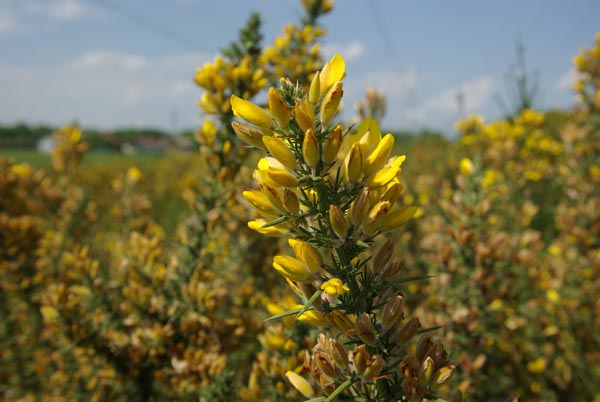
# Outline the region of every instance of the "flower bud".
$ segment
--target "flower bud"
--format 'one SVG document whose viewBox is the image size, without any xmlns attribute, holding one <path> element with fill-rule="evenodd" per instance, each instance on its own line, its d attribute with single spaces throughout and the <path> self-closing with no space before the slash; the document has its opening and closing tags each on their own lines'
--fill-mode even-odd
<svg viewBox="0 0 600 402">
<path fill-rule="evenodd" d="M 272 206 L 281 212 L 285 212 L 286 208 L 284 207 L 282 197 L 280 191 L 275 188 L 269 185 L 262 183 L 260 186 L 262 193 Z"/>
<path fill-rule="evenodd" d="M 320 98 L 320 72 L 316 72 L 311 82 L 309 90 L 309 100 L 313 105 L 317 104 Z"/>
<path fill-rule="evenodd" d="M 348 227 L 347 221 L 342 210 L 338 206 L 334 205 L 330 205 L 329 212 L 329 219 L 332 227 L 336 235 L 341 239 L 345 239 L 347 233 Z"/>
<path fill-rule="evenodd" d="M 325 164 L 329 164 L 333 162 L 336 158 L 342 142 L 342 127 L 339 125 L 337 125 L 330 134 L 324 146 L 322 159 Z"/>
<path fill-rule="evenodd" d="M 369 356 L 366 350 L 366 345 L 362 344 L 363 345 L 356 346 L 350 353 L 350 359 L 353 363 L 356 371 L 359 375 L 363 374 L 366 368 Z"/>
<path fill-rule="evenodd" d="M 295 192 L 289 189 L 290 188 L 286 188 L 284 189 L 283 198 L 283 203 L 288 212 L 292 213 L 293 214 L 297 214 L 299 211 L 300 206 L 298 198 Z"/>
<path fill-rule="evenodd" d="M 400 345 L 404 344 L 413 337 L 421 326 L 419 319 L 414 317 L 408 321 L 391 336 L 395 343 Z"/>
<path fill-rule="evenodd" d="M 447 382 L 452 376 L 456 368 L 455 364 L 448 364 L 442 367 L 434 373 L 430 381 L 430 383 L 433 387 L 437 387 L 441 386 Z"/>
<path fill-rule="evenodd" d="M 370 346 L 376 346 L 377 342 L 376 334 L 374 326 L 370 318 L 369 314 L 363 312 L 359 317 L 356 324 L 356 330 L 357 334 L 362 341 L 366 344 Z"/>
<path fill-rule="evenodd" d="M 269 97 L 268 102 L 271 113 L 275 118 L 283 130 L 287 129 L 291 115 L 291 111 L 285 103 L 281 98 L 279 92 L 273 87 L 269 87 Z"/>
<path fill-rule="evenodd" d="M 328 355 L 322 351 L 316 351 L 314 354 L 314 358 L 317 366 L 324 374 L 331 378 L 335 378 L 337 373 L 334 365 L 332 361 L 330 360 Z"/>
<path fill-rule="evenodd" d="M 373 232 L 382 225 L 385 220 L 387 220 L 387 215 L 392 205 L 387 201 L 381 201 L 376 204 L 371 210 L 368 215 L 365 227 L 365 232 L 369 233 Z"/>
<path fill-rule="evenodd" d="M 302 99 L 296 99 L 295 103 L 294 114 L 297 122 L 300 128 L 305 132 L 309 129 L 314 129 L 315 125 L 315 117 L 313 107 L 310 103 L 307 98 Z"/>
<path fill-rule="evenodd" d="M 382 356 L 378 354 L 372 356 L 369 360 L 362 376 L 363 382 L 367 383 L 372 382 L 375 377 L 380 373 L 383 368 L 385 362 Z"/>
<path fill-rule="evenodd" d="M 391 328 L 400 320 L 404 318 L 403 308 L 404 304 L 404 298 L 400 292 L 386 304 L 383 309 L 381 319 L 383 332 Z"/>
<path fill-rule="evenodd" d="M 394 240 L 390 238 L 386 242 L 376 253 L 373 258 L 372 262 L 373 272 L 381 272 L 385 270 L 391 262 L 394 249 Z"/>
<path fill-rule="evenodd" d="M 352 322 L 348 316 L 336 310 L 332 310 L 326 315 L 326 319 L 327 319 L 331 326 L 339 330 L 340 332 L 345 333 L 349 331 L 355 327 Z"/>
<path fill-rule="evenodd" d="M 319 160 L 319 148 L 318 144 L 317 139 L 314 134 L 312 129 L 308 129 L 305 134 L 302 147 L 302 152 L 305 160 L 310 167 L 314 169 L 317 165 Z"/>
<path fill-rule="evenodd" d="M 265 146 L 262 140 L 263 136 L 262 132 L 252 127 L 242 123 L 236 122 L 232 122 L 232 127 L 237 135 L 245 142 L 256 147 L 260 148 L 264 150 Z"/>
<path fill-rule="evenodd" d="M 333 361 L 340 370 L 346 370 L 348 367 L 348 355 L 346 351 L 340 343 L 334 338 L 328 338 L 326 345 L 327 350 L 331 356 Z"/>
<path fill-rule="evenodd" d="M 361 179 L 363 170 L 364 160 L 361 144 L 355 143 L 350 150 L 350 151 L 345 159 L 343 169 L 344 178 L 347 183 L 355 183 Z"/>
<path fill-rule="evenodd" d="M 434 364 L 433 359 L 428 355 L 421 364 L 420 371 L 418 379 L 419 379 L 419 384 L 423 387 L 427 387 L 429 383 L 432 373 Z"/>
<path fill-rule="evenodd" d="M 367 216 L 369 209 L 369 191 L 365 186 L 357 198 L 352 202 L 349 213 L 350 215 L 351 221 L 355 226 L 359 226 L 363 223 Z"/>
<path fill-rule="evenodd" d="M 322 126 L 325 127 L 331 119 L 337 112 L 341 99 L 343 95 L 343 89 L 342 91 L 343 83 L 340 81 L 336 81 L 327 93 L 324 98 L 321 105 L 320 115 Z"/>
<path fill-rule="evenodd" d="M 429 350 L 433 344 L 431 340 L 431 336 L 427 334 L 421 336 L 417 343 L 416 352 L 416 357 L 419 361 L 423 361 Z"/>
</svg>

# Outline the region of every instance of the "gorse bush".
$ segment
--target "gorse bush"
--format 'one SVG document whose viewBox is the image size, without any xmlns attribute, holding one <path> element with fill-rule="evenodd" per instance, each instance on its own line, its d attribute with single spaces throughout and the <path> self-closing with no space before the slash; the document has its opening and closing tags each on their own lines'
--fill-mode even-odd
<svg viewBox="0 0 600 402">
<path fill-rule="evenodd" d="M 57 130 L 51 166 L 47 171 L 0 157 L 0 342 L 0 398 L 9 401 L 227 401 L 352 400 L 361 401 L 502 400 L 553 401 L 600 401 L 600 342 L 597 335 L 600 285 L 600 38 L 575 58 L 577 104 L 560 115 L 526 109 L 509 119 L 487 122 L 477 115 L 456 123 L 461 136 L 454 142 L 430 135 L 401 142 L 401 137 L 383 133 L 376 122 L 386 112 L 385 95 L 368 89 L 364 102 L 357 106 L 358 122 L 346 125 L 339 117 L 346 71 L 344 58 L 337 54 L 324 64 L 319 42 L 327 35 L 319 20 L 333 8 L 332 1 L 303 0 L 301 20 L 287 25 L 272 44 L 264 45 L 259 14 L 252 15 L 235 40 L 195 73 L 204 121 L 195 134 L 199 152 L 173 155 L 139 164 L 82 165 L 89 147 L 76 125 Z"/>
</svg>

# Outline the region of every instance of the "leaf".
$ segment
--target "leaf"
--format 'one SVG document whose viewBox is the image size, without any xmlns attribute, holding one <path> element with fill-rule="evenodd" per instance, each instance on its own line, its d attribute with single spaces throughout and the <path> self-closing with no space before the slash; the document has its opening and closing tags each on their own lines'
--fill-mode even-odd
<svg viewBox="0 0 600 402">
<path fill-rule="evenodd" d="M 307 302 L 297 315 L 296 319 L 311 308 L 312 304 L 318 299 L 323 292 L 323 290 L 318 289 L 313 295 Z"/>
<path fill-rule="evenodd" d="M 303 311 L 304 307 L 302 308 L 298 308 L 287 311 L 270 317 L 264 320 L 264 322 L 266 322 L 282 318 L 296 314 L 300 312 L 300 314 L 306 310 Z"/>
<path fill-rule="evenodd" d="M 264 224 L 261 228 L 267 228 L 284 222 L 288 220 L 290 218 L 287 216 L 283 216 L 274 220 Z"/>
<path fill-rule="evenodd" d="M 443 327 L 445 326 L 441 325 L 437 325 L 439 326 L 434 326 L 420 329 L 415 333 L 417 334 L 421 334 L 429 332 L 434 331 Z"/>
</svg>

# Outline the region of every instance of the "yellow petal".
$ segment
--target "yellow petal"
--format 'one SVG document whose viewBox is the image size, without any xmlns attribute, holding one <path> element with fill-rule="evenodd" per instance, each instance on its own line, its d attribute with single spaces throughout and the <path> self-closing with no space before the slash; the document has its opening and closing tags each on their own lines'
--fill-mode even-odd
<svg viewBox="0 0 600 402">
<path fill-rule="evenodd" d="M 296 159 L 294 154 L 289 148 L 287 144 L 282 140 L 276 137 L 264 136 L 262 139 L 265 146 L 269 153 L 282 164 L 289 169 L 294 170 L 296 166 Z"/>
<path fill-rule="evenodd" d="M 306 267 L 304 263 L 297 259 L 290 256 L 282 255 L 278 255 L 274 257 L 273 263 L 273 267 L 279 272 L 287 278 L 299 282 L 303 282 L 309 279 L 311 275 L 311 273 Z"/>
<path fill-rule="evenodd" d="M 278 92 L 274 87 L 269 87 L 269 108 L 272 114 L 283 129 L 287 129 L 290 117 L 291 117 L 291 110 L 287 106 L 280 96 Z"/>
<path fill-rule="evenodd" d="M 276 225 L 265 228 L 262 227 L 267 223 L 264 219 L 258 219 L 248 222 L 248 227 L 253 230 L 265 235 L 273 237 L 280 237 L 286 235 L 288 232 L 287 228 L 281 225 Z"/>
<path fill-rule="evenodd" d="M 366 161 L 365 172 L 366 177 L 371 174 L 380 168 L 385 162 L 388 158 L 394 145 L 394 138 L 392 134 L 388 134 L 382 138 L 369 156 Z"/>
<path fill-rule="evenodd" d="M 285 374 L 288 379 L 293 386 L 306 398 L 314 398 L 314 392 L 309 382 L 304 378 L 298 374 L 292 371 L 287 371 Z"/>
<path fill-rule="evenodd" d="M 340 81 L 336 81 L 327 93 L 324 98 L 321 105 L 320 115 L 321 121 L 323 126 L 327 126 L 332 117 L 337 113 L 340 102 L 343 95 L 343 83 Z"/>
<path fill-rule="evenodd" d="M 411 206 L 401 208 L 395 211 L 390 212 L 380 226 L 380 230 L 383 232 L 391 230 L 396 228 L 403 224 L 412 218 L 416 214 L 419 209 L 418 207 Z"/>
<path fill-rule="evenodd" d="M 406 157 L 403 155 L 394 158 L 384 167 L 369 177 L 366 182 L 367 186 L 372 187 L 381 187 L 386 185 L 396 177 L 400 171 L 400 167 L 405 159 Z"/>
<path fill-rule="evenodd" d="M 234 115 L 262 128 L 269 128 L 272 124 L 271 116 L 260 107 L 251 102 L 238 97 L 236 95 L 232 95 L 230 99 L 231 105 Z"/>
</svg>

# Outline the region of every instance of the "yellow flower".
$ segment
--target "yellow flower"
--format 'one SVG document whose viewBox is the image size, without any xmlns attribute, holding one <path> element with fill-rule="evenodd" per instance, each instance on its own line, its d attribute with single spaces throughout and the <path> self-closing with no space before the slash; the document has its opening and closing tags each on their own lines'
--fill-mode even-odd
<svg viewBox="0 0 600 402">
<path fill-rule="evenodd" d="M 381 139 L 373 151 L 369 156 L 366 161 L 365 171 L 365 175 L 369 175 L 380 169 L 385 162 L 388 158 L 394 145 L 394 139 L 393 135 L 389 133 Z"/>
<path fill-rule="evenodd" d="M 461 174 L 465 177 L 470 177 L 473 172 L 474 168 L 474 166 L 471 160 L 467 158 L 462 158 L 459 164 L 459 170 Z"/>
<path fill-rule="evenodd" d="M 276 137 L 264 136 L 262 139 L 265 146 L 269 153 L 283 165 L 289 169 L 294 170 L 296 166 L 296 160 L 295 156 L 286 143 L 282 140 Z"/>
<path fill-rule="evenodd" d="M 345 74 L 345 60 L 339 54 L 335 54 L 324 66 L 320 73 L 320 96 L 324 96 L 327 92 L 333 85 L 336 81 L 340 81 L 344 78 Z"/>
<path fill-rule="evenodd" d="M 233 94 L 230 99 L 231 105 L 234 115 L 243 119 L 250 123 L 262 128 L 268 128 L 272 126 L 272 121 L 271 116 L 260 107 L 249 101 L 240 98 Z"/>
<path fill-rule="evenodd" d="M 328 322 L 323 315 L 323 314 L 318 311 L 314 310 L 309 310 L 304 312 L 298 316 L 298 321 L 306 323 L 311 325 L 318 326 L 327 326 Z M 296 305 L 295 309 L 296 308 L 302 308 L 302 305 Z"/>
<path fill-rule="evenodd" d="M 289 245 L 292 247 L 297 258 L 306 265 L 306 266 L 311 273 L 316 273 L 321 267 L 323 263 L 323 259 L 319 251 L 313 246 L 307 242 L 291 238 L 288 241 Z"/>
<path fill-rule="evenodd" d="M 291 117 L 291 110 L 287 106 L 280 96 L 278 92 L 274 87 L 269 87 L 269 108 L 272 114 L 280 125 L 282 129 L 287 129 L 290 117 Z"/>
<path fill-rule="evenodd" d="M 333 116 L 334 116 L 338 109 L 343 93 L 342 86 L 343 88 L 343 83 L 339 81 L 336 81 L 327 93 L 324 98 L 321 105 L 320 115 L 321 121 L 323 126 L 326 126 Z"/>
<path fill-rule="evenodd" d="M 342 282 L 339 278 L 333 278 L 321 284 L 321 290 L 334 297 L 345 293 L 350 290 L 348 286 Z"/>
<path fill-rule="evenodd" d="M 282 255 L 278 255 L 274 257 L 273 263 L 273 267 L 279 272 L 287 278 L 296 281 L 300 282 L 304 282 L 311 277 L 312 273 L 307 267 L 304 263 L 297 259 L 290 256 Z"/>
<path fill-rule="evenodd" d="M 546 368 L 546 360 L 542 358 L 539 358 L 535 360 L 528 363 L 527 364 L 527 370 L 533 374 L 538 374 L 544 372 Z"/>
<path fill-rule="evenodd" d="M 134 184 L 138 182 L 142 175 L 142 173 L 138 167 L 133 166 L 128 169 L 126 176 L 127 180 L 128 181 Z"/>
<path fill-rule="evenodd" d="M 304 378 L 298 374 L 292 371 L 288 370 L 285 374 L 288 379 L 293 386 L 306 398 L 310 398 L 314 397 L 314 392 L 309 382 Z"/>
<path fill-rule="evenodd" d="M 248 222 L 248 227 L 253 230 L 265 235 L 275 237 L 280 237 L 285 235 L 288 233 L 288 229 L 282 225 L 275 225 L 264 228 L 263 226 L 268 222 L 263 219 L 256 219 Z"/>
</svg>

